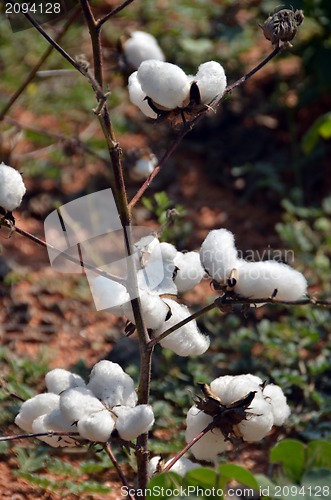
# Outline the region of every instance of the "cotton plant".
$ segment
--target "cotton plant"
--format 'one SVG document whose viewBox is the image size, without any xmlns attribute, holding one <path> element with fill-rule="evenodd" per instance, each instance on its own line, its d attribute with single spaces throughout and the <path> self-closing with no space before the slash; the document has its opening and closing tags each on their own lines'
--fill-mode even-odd
<svg viewBox="0 0 331 500">
<path fill-rule="evenodd" d="M 191 451 L 196 459 L 216 462 L 219 454 L 225 451 L 227 447 L 227 441 L 237 439 L 248 442 L 256 442 L 261 440 L 270 433 L 273 426 L 282 426 L 291 413 L 283 391 L 279 386 L 272 384 L 267 385 L 258 377 L 251 374 L 232 376 L 227 375 L 217 378 L 211 382 L 210 387 L 207 385 L 203 386 L 204 398 L 198 397 L 197 403 L 188 410 L 186 422 L 186 441 L 189 442 L 209 425 L 211 428 L 191 447 Z"/>
<path fill-rule="evenodd" d="M 90 283 L 96 309 L 108 311 L 115 316 L 125 316 L 132 324 L 140 314 L 142 321 L 137 327 L 141 358 L 139 387 L 136 393 L 132 378 L 116 363 L 104 360 L 94 365 L 87 384 L 81 377 L 63 369 L 53 369 L 45 377 L 47 392 L 36 395 L 23 403 L 15 421 L 20 428 L 54 447 L 73 447 L 88 443 L 102 443 L 114 465 L 118 466 L 107 446 L 111 440 L 118 437 L 131 443 L 137 457 L 137 484 L 143 492 L 148 476 L 170 468 L 182 475 L 198 465 L 185 458 L 167 460 L 164 467 L 159 457 L 149 459 L 147 434 L 154 424 L 154 414 L 149 402 L 153 348 L 157 342 L 181 356 L 203 355 L 209 347 L 209 338 L 202 334 L 181 296 L 198 285 L 206 274 L 227 294 L 233 298 L 264 299 L 271 297 L 285 301 L 295 301 L 306 293 L 307 283 L 302 274 L 286 265 L 275 262 L 247 262 L 239 257 L 233 234 L 225 229 L 211 231 L 202 244 L 200 252 L 179 252 L 174 245 L 160 241 L 155 237 L 142 238 L 133 245 L 131 215 L 133 207 L 149 184 L 148 178 L 155 165 L 144 162 L 136 166 L 137 180 L 148 179 L 129 204 L 123 174 L 120 145 L 115 136 L 112 114 L 108 106 L 103 70 L 104 65 L 100 35 L 103 24 L 116 13 L 116 9 L 100 19 L 95 18 L 89 2 L 84 2 L 83 14 L 87 20 L 92 43 L 94 66 L 93 75 L 85 65 L 66 54 L 65 59 L 87 79 L 95 94 L 97 105 L 94 111 L 98 116 L 111 159 L 112 177 L 116 179 L 116 199 L 119 218 L 126 231 L 126 256 L 132 258 L 136 272 L 134 287 L 120 279 L 98 275 L 97 268 Z M 129 78 L 128 87 L 130 100 L 149 118 L 167 117 L 173 124 L 190 122 L 209 109 L 217 106 L 222 96 L 248 79 L 289 43 L 304 16 L 294 14 L 295 28 L 288 10 L 283 10 L 283 15 L 271 16 L 262 29 L 273 46 L 273 52 L 252 71 L 229 87 L 223 66 L 215 61 L 206 61 L 199 66 L 195 75 L 187 75 L 179 66 L 167 62 L 155 39 L 146 33 L 135 31 L 123 41 L 122 50 L 127 64 L 136 70 Z M 202 387 L 203 397 L 197 396 L 187 415 L 186 439 L 189 444 L 199 436 L 191 450 L 196 459 L 216 462 L 220 453 L 226 450 L 228 441 L 256 442 L 268 435 L 274 425 L 282 426 L 291 412 L 280 386 L 264 383 L 260 378 L 250 375 L 220 377 Z M 24 183 L 19 173 L 7 165 L 0 164 L 0 207 L 10 212 L 19 206 L 25 191 Z M 172 146 L 158 163 L 160 168 L 176 146 Z M 51 43 L 58 51 L 59 44 Z"/>
<path fill-rule="evenodd" d="M 45 379 L 48 392 L 39 394 L 24 402 L 15 420 L 16 425 L 27 432 L 46 434 L 52 432 L 75 433 L 75 436 L 63 435 L 48 435 L 36 436 L 41 440 L 54 447 L 73 447 L 79 445 L 82 440 L 105 443 L 115 435 L 126 441 L 131 441 L 149 430 L 154 422 L 154 416 L 151 406 L 146 404 L 137 405 L 138 399 L 132 378 L 117 364 L 103 359 L 93 367 L 88 384 L 79 376 L 63 369 L 55 369 L 47 373 Z"/>
<path fill-rule="evenodd" d="M 200 65 L 196 76 L 188 75 L 178 66 L 174 64 L 157 60 L 148 60 L 141 63 L 137 71 L 130 76 L 128 86 L 130 100 L 148 117 L 155 119 L 159 116 L 166 115 L 172 116 L 171 111 L 179 111 L 185 120 L 189 120 L 191 110 L 193 119 L 195 115 L 194 110 L 198 113 L 203 109 L 207 109 L 215 99 L 219 100 L 224 94 L 227 82 L 223 67 L 217 61 L 209 61 Z"/>
</svg>

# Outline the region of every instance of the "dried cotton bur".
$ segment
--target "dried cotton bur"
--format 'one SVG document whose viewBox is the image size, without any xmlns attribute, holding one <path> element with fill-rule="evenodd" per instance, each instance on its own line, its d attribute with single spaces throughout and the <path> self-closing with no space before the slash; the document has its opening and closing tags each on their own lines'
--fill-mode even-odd
<svg viewBox="0 0 331 500">
<path fill-rule="evenodd" d="M 215 461 L 218 454 L 226 450 L 226 441 L 240 438 L 244 441 L 255 442 L 264 438 L 271 430 L 273 425 L 282 426 L 290 413 L 290 409 L 287 404 L 286 399 L 280 387 L 272 384 L 265 385 L 259 377 L 249 374 L 236 376 L 223 376 L 212 381 L 209 387 L 206 383 L 202 386 L 203 398 L 198 397 L 195 405 L 190 408 L 187 415 L 186 442 L 189 442 L 211 423 L 211 429 L 198 441 L 192 446 L 191 450 L 196 459 L 202 460 Z"/>
<path fill-rule="evenodd" d="M 304 19 L 304 15 L 302 10 L 298 10 L 294 11 L 290 9 L 282 9 L 267 18 L 263 25 L 260 25 L 266 39 L 271 41 L 273 45 L 285 48 L 292 47 L 290 42 L 296 35 L 297 29 L 302 23 Z"/>
</svg>

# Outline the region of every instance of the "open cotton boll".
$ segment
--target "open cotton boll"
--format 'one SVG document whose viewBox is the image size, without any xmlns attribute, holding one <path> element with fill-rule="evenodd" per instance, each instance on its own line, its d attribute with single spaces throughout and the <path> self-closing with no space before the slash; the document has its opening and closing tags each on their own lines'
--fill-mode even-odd
<svg viewBox="0 0 331 500">
<path fill-rule="evenodd" d="M 219 377 L 211 382 L 210 387 L 212 391 L 215 395 L 219 397 L 224 405 L 230 405 L 233 401 L 239 400 L 243 397 L 248 393 L 252 391 L 256 391 L 262 398 L 262 394 L 260 384 L 262 384 L 262 380 L 258 377 L 250 374 L 246 375 L 232 376 L 228 376 L 230 375 Z M 256 393 L 255 397 L 258 395 Z"/>
<path fill-rule="evenodd" d="M 78 375 L 70 372 L 64 369 L 54 369 L 46 374 L 45 379 L 46 387 L 50 393 L 59 394 L 66 389 L 81 386 L 85 386 L 84 380 Z"/>
<path fill-rule="evenodd" d="M 274 425 L 279 426 L 283 425 L 285 421 L 289 416 L 291 412 L 290 408 L 287 404 L 287 400 L 282 390 L 279 386 L 273 384 L 269 384 L 263 389 L 263 394 L 267 401 L 271 406 L 271 410 L 273 415 L 274 421 Z"/>
<path fill-rule="evenodd" d="M 158 44 L 157 40 L 151 34 L 141 31 L 135 31 L 130 34 L 130 38 L 125 42 L 123 47 L 124 55 L 126 60 L 133 68 L 137 69 L 144 60 L 154 59 L 157 60 L 164 61 L 165 57 L 161 49 Z"/>
<path fill-rule="evenodd" d="M 91 290 L 95 304 L 97 310 L 109 309 L 110 312 L 116 316 L 122 316 L 123 314 L 122 305 L 131 300 L 125 286 L 113 280 L 107 278 L 103 276 L 97 276 L 93 281 L 92 285 Z"/>
<path fill-rule="evenodd" d="M 53 447 L 71 447 L 76 446 L 75 440 L 67 436 L 38 436 L 38 439 L 48 444 Z M 49 432 L 55 430 L 48 427 L 45 422 L 47 415 L 41 415 L 34 420 L 32 426 L 32 433 L 44 433 Z"/>
<path fill-rule="evenodd" d="M 135 406 L 137 400 L 137 396 L 134 387 L 134 383 L 131 377 L 123 371 L 123 369 L 116 363 L 110 362 L 112 361 L 103 360 L 94 365 L 90 375 L 90 380 L 87 386 L 98 399 L 102 400 L 107 407 L 111 408 L 116 405 L 120 405 L 124 404 L 128 406 Z"/>
<path fill-rule="evenodd" d="M 247 418 L 239 423 L 237 427 L 243 439 L 248 442 L 254 442 L 263 439 L 270 431 L 274 423 L 273 415 L 269 403 L 263 398 L 259 397 L 255 397 L 247 410 Z"/>
<path fill-rule="evenodd" d="M 190 450 L 196 459 L 201 460 L 205 460 L 213 462 L 217 462 L 217 455 L 225 451 L 227 446 L 222 433 L 220 429 L 214 428 L 213 430 L 208 432 L 196 443 L 192 446 Z M 202 412 L 194 406 L 190 408 L 187 414 L 186 423 L 186 432 L 185 437 L 187 444 L 202 431 L 206 426 L 212 422 L 212 417 Z"/>
<path fill-rule="evenodd" d="M 19 414 L 15 417 L 15 424 L 25 431 L 28 432 L 32 432 L 32 424 L 35 419 L 41 415 L 46 414 L 59 407 L 59 402 L 60 398 L 58 395 L 51 393 L 44 393 L 35 396 L 22 404 Z"/>
<path fill-rule="evenodd" d="M 9 211 L 12 211 L 18 207 L 21 203 L 26 190 L 21 174 L 18 171 L 2 162 L 0 165 L 0 206 Z"/>
<path fill-rule="evenodd" d="M 190 470 L 201 467 L 199 464 L 194 463 L 190 460 L 187 458 L 182 456 L 171 468 L 170 471 L 178 474 L 183 477 L 184 477 L 186 473 Z M 165 466 L 166 466 L 170 463 L 172 459 L 171 459 L 166 462 Z"/>
<path fill-rule="evenodd" d="M 204 104 L 208 104 L 212 102 L 214 98 L 218 96 L 220 98 L 224 93 L 227 83 L 226 75 L 222 66 L 218 63 L 214 61 L 209 61 L 204 63 L 199 66 L 198 71 L 194 79 L 197 83 L 200 92 L 201 102 Z"/>
<path fill-rule="evenodd" d="M 141 63 L 138 70 L 137 76 L 142 89 L 146 96 L 150 97 L 155 103 L 164 107 L 169 110 L 175 109 L 178 107 L 182 107 L 189 94 L 190 86 L 186 75 L 182 69 L 175 65 L 170 63 L 154 60 L 149 60 Z"/>
<path fill-rule="evenodd" d="M 135 105 L 142 111 L 145 116 L 155 119 L 157 118 L 157 114 L 152 110 L 148 103 L 146 99 L 146 95 L 143 91 L 140 83 L 137 77 L 137 72 L 130 75 L 128 82 L 128 89 L 129 95 L 131 102 Z"/>
<path fill-rule="evenodd" d="M 81 437 L 88 440 L 98 442 L 106 442 L 110 437 L 115 425 L 115 422 L 111 414 L 108 410 L 104 409 L 103 411 L 96 412 L 89 415 L 79 420 L 77 425 L 77 429 Z"/>
<path fill-rule="evenodd" d="M 144 321 L 146 328 L 154 330 L 160 328 L 164 322 L 169 310 L 168 306 L 164 302 L 158 295 L 152 295 L 149 291 L 145 291 L 141 290 L 140 293 L 141 311 Z M 129 303 L 124 306 L 123 308 L 125 316 L 135 325 L 135 320 L 131 304 Z"/>
<path fill-rule="evenodd" d="M 154 416 L 153 411 L 150 405 L 143 404 L 132 408 L 125 406 L 114 407 L 112 411 L 118 417 L 116 423 L 116 428 L 121 438 L 127 441 L 130 441 L 136 438 L 140 435 L 147 432 L 151 428 L 154 423 Z"/>
<path fill-rule="evenodd" d="M 129 171 L 131 179 L 137 181 L 141 181 L 147 179 L 154 170 L 158 163 L 157 157 L 153 154 L 148 154 L 150 155 L 139 158 L 134 165 Z"/>
<path fill-rule="evenodd" d="M 176 276 L 174 282 L 177 287 L 178 291 L 182 293 L 187 291 L 191 289 L 199 283 L 202 279 L 205 273 L 201 265 L 200 261 L 200 257 L 198 252 L 193 251 L 188 253 L 177 252 L 177 253 L 174 259 L 174 265 L 178 268 Z"/>
<path fill-rule="evenodd" d="M 78 387 L 69 389 L 61 393 L 60 398 L 60 410 L 64 418 L 69 422 L 73 423 L 88 415 L 97 411 L 104 410 L 104 406 L 87 387 Z"/>
<path fill-rule="evenodd" d="M 274 261 L 264 261 L 260 262 L 245 262 L 238 268 L 237 277 L 237 282 L 234 291 L 241 296 L 253 299 L 270 298 L 276 289 L 278 291 L 274 300 L 293 301 L 300 299 L 306 292 L 307 286 L 307 282 L 304 276 L 299 272 L 285 264 Z"/>
<path fill-rule="evenodd" d="M 195 320 L 193 320 L 172 333 L 163 340 L 160 343 L 162 347 L 170 349 L 178 355 L 183 356 L 199 355 L 204 353 L 208 349 L 210 342 L 208 337 L 200 333 Z M 161 328 L 154 332 L 156 337 L 157 337 L 171 327 L 190 316 L 191 314 L 189 310 L 185 305 L 179 304 L 173 300 L 164 298 L 164 302 L 170 307 L 172 314 L 170 318 L 163 324 Z"/>
<path fill-rule="evenodd" d="M 235 245 L 234 234 L 224 228 L 216 230 L 212 230 L 207 236 L 202 244 L 200 251 L 200 259 L 203 267 L 213 279 L 220 283 L 225 283 L 229 277 L 231 272 L 236 266 L 238 253 Z"/>
</svg>

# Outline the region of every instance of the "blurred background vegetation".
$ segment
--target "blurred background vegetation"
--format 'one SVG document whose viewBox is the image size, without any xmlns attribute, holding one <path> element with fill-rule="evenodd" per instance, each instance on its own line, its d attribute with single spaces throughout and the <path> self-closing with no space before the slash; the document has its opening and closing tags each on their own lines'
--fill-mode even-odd
<svg viewBox="0 0 331 500">
<path fill-rule="evenodd" d="M 164 222 L 166 209 L 177 207 L 179 216 L 163 237 L 183 250 L 197 248 L 208 230 L 223 225 L 235 233 L 241 249 L 261 249 L 270 244 L 273 248 L 294 249 L 294 265 L 307 276 L 313 295 L 330 297 L 331 260 L 331 3 L 327 0 L 292 1 L 282 3 L 282 8 L 304 9 L 305 18 L 291 49 L 281 54 L 250 80 L 225 99 L 217 114 L 205 117 L 185 139 L 146 194 L 135 215 L 137 222 L 159 225 Z M 280 433 L 306 442 L 312 439 L 330 439 L 331 320 L 329 311 L 312 307 L 285 308 L 278 306 L 243 312 L 239 309 L 223 318 L 216 312 L 200 320 L 200 328 L 212 337 L 211 348 L 204 358 L 187 360 L 157 349 L 154 371 L 152 399 L 157 416 L 157 431 L 151 449 L 158 453 L 179 450 L 184 440 L 183 412 L 191 405 L 196 382 L 207 382 L 219 375 L 252 372 L 282 386 L 292 408 L 290 422 Z M 106 80 L 111 90 L 109 104 L 116 133 L 124 152 L 124 166 L 131 150 L 149 148 L 159 157 L 176 134 L 166 123 L 155 125 L 145 119 L 128 101 L 126 78 L 120 70 L 116 42 L 125 30 L 143 29 L 157 38 L 169 61 L 178 64 L 188 73 L 195 73 L 202 62 L 213 59 L 223 64 L 230 84 L 251 69 L 273 49 L 258 26 L 279 6 L 278 1 L 146 0 L 135 2 L 105 25 L 103 37 Z M 22 206 L 22 218 L 38 220 L 41 232 L 44 218 L 56 206 L 86 193 L 107 187 L 112 180 L 105 145 L 92 111 L 95 101 L 88 83 L 54 51 L 41 70 L 67 70 L 60 73 L 39 73 L 0 124 L 0 159 L 23 171 L 29 188 Z M 32 29 L 13 33 L 2 11 L 0 19 L 0 111 L 47 48 L 47 43 Z M 10 390 L 25 398 L 41 387 L 51 359 L 47 351 L 39 359 L 17 356 L 4 328 L 1 368 Z M 21 271 L 8 265 L 7 242 L 1 239 L 1 295 L 5 305 L 1 313 L 2 323 L 8 322 L 15 299 L 15 288 L 23 281 L 29 283 L 32 269 Z M 91 60 L 89 37 L 82 18 L 77 18 L 60 43 L 73 56 L 83 53 Z M 44 469 L 49 450 L 39 445 L 39 460 L 31 452 L 30 461 L 12 446 L 23 477 Z M 52 285 L 54 290 L 92 308 L 85 281 L 76 279 L 72 286 Z M 139 377 L 130 339 L 110 354 L 111 359 L 125 365 L 134 377 Z M 5 435 L 17 410 L 17 403 L 2 390 L 1 427 Z M 100 17 L 116 3 L 99 0 L 92 3 Z M 87 375 L 90 362 L 83 358 L 77 361 L 73 369 Z M 133 195 L 139 185 L 131 180 L 126 169 L 129 196 Z M 30 481 L 52 491 L 57 486 L 42 484 L 38 475 Z M 205 303 L 205 295 L 192 299 L 193 309 Z M 109 466 L 101 459 L 97 468 L 100 474 Z M 60 22 L 48 28 L 54 36 L 61 26 Z M 277 433 L 270 438 L 269 448 L 278 439 Z M 8 446 L 4 446 L 2 458 L 8 457 Z M 169 442 L 159 438 L 168 431 Z M 238 458 L 235 452 L 230 452 L 228 458 Z"/>
</svg>

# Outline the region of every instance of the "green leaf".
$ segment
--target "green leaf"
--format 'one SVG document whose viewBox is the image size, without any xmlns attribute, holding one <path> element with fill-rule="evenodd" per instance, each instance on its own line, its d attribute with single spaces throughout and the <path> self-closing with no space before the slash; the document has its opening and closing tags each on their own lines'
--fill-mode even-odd
<svg viewBox="0 0 331 500">
<path fill-rule="evenodd" d="M 305 447 L 300 441 L 292 439 L 285 439 L 277 444 L 271 449 L 270 456 L 270 463 L 281 463 L 283 467 L 284 472 L 289 479 L 299 483 L 305 469 Z"/>
<path fill-rule="evenodd" d="M 320 467 L 328 469 L 331 469 L 331 443 L 324 440 L 315 440 L 310 442 L 307 446 L 307 468 Z"/>
<path fill-rule="evenodd" d="M 305 154 L 311 153 L 316 146 L 320 137 L 326 140 L 331 139 L 331 111 L 322 116 L 317 119 L 306 133 L 303 138 L 302 143 L 302 147 Z"/>
<path fill-rule="evenodd" d="M 215 471 L 211 469 L 204 467 L 193 469 L 187 472 L 185 476 L 186 481 L 191 485 L 198 486 L 202 488 L 211 488 L 216 486 L 218 479 L 218 477 Z"/>
<path fill-rule="evenodd" d="M 234 480 L 250 487 L 257 490 L 259 489 L 259 485 L 254 475 L 249 471 L 243 467 L 235 464 L 221 464 L 218 469 L 221 476 L 227 478 L 227 482 Z"/>
<path fill-rule="evenodd" d="M 176 489 L 180 488 L 182 482 L 182 478 L 178 474 L 171 472 L 165 472 L 167 473 L 162 473 L 152 478 L 147 487 L 147 491 L 146 500 L 153 500 L 155 497 L 153 493 L 157 491 L 160 493 L 157 497 L 160 500 L 165 499 L 169 499 L 169 491 L 173 491 Z M 139 491 L 138 489 L 137 495 Z"/>
</svg>

